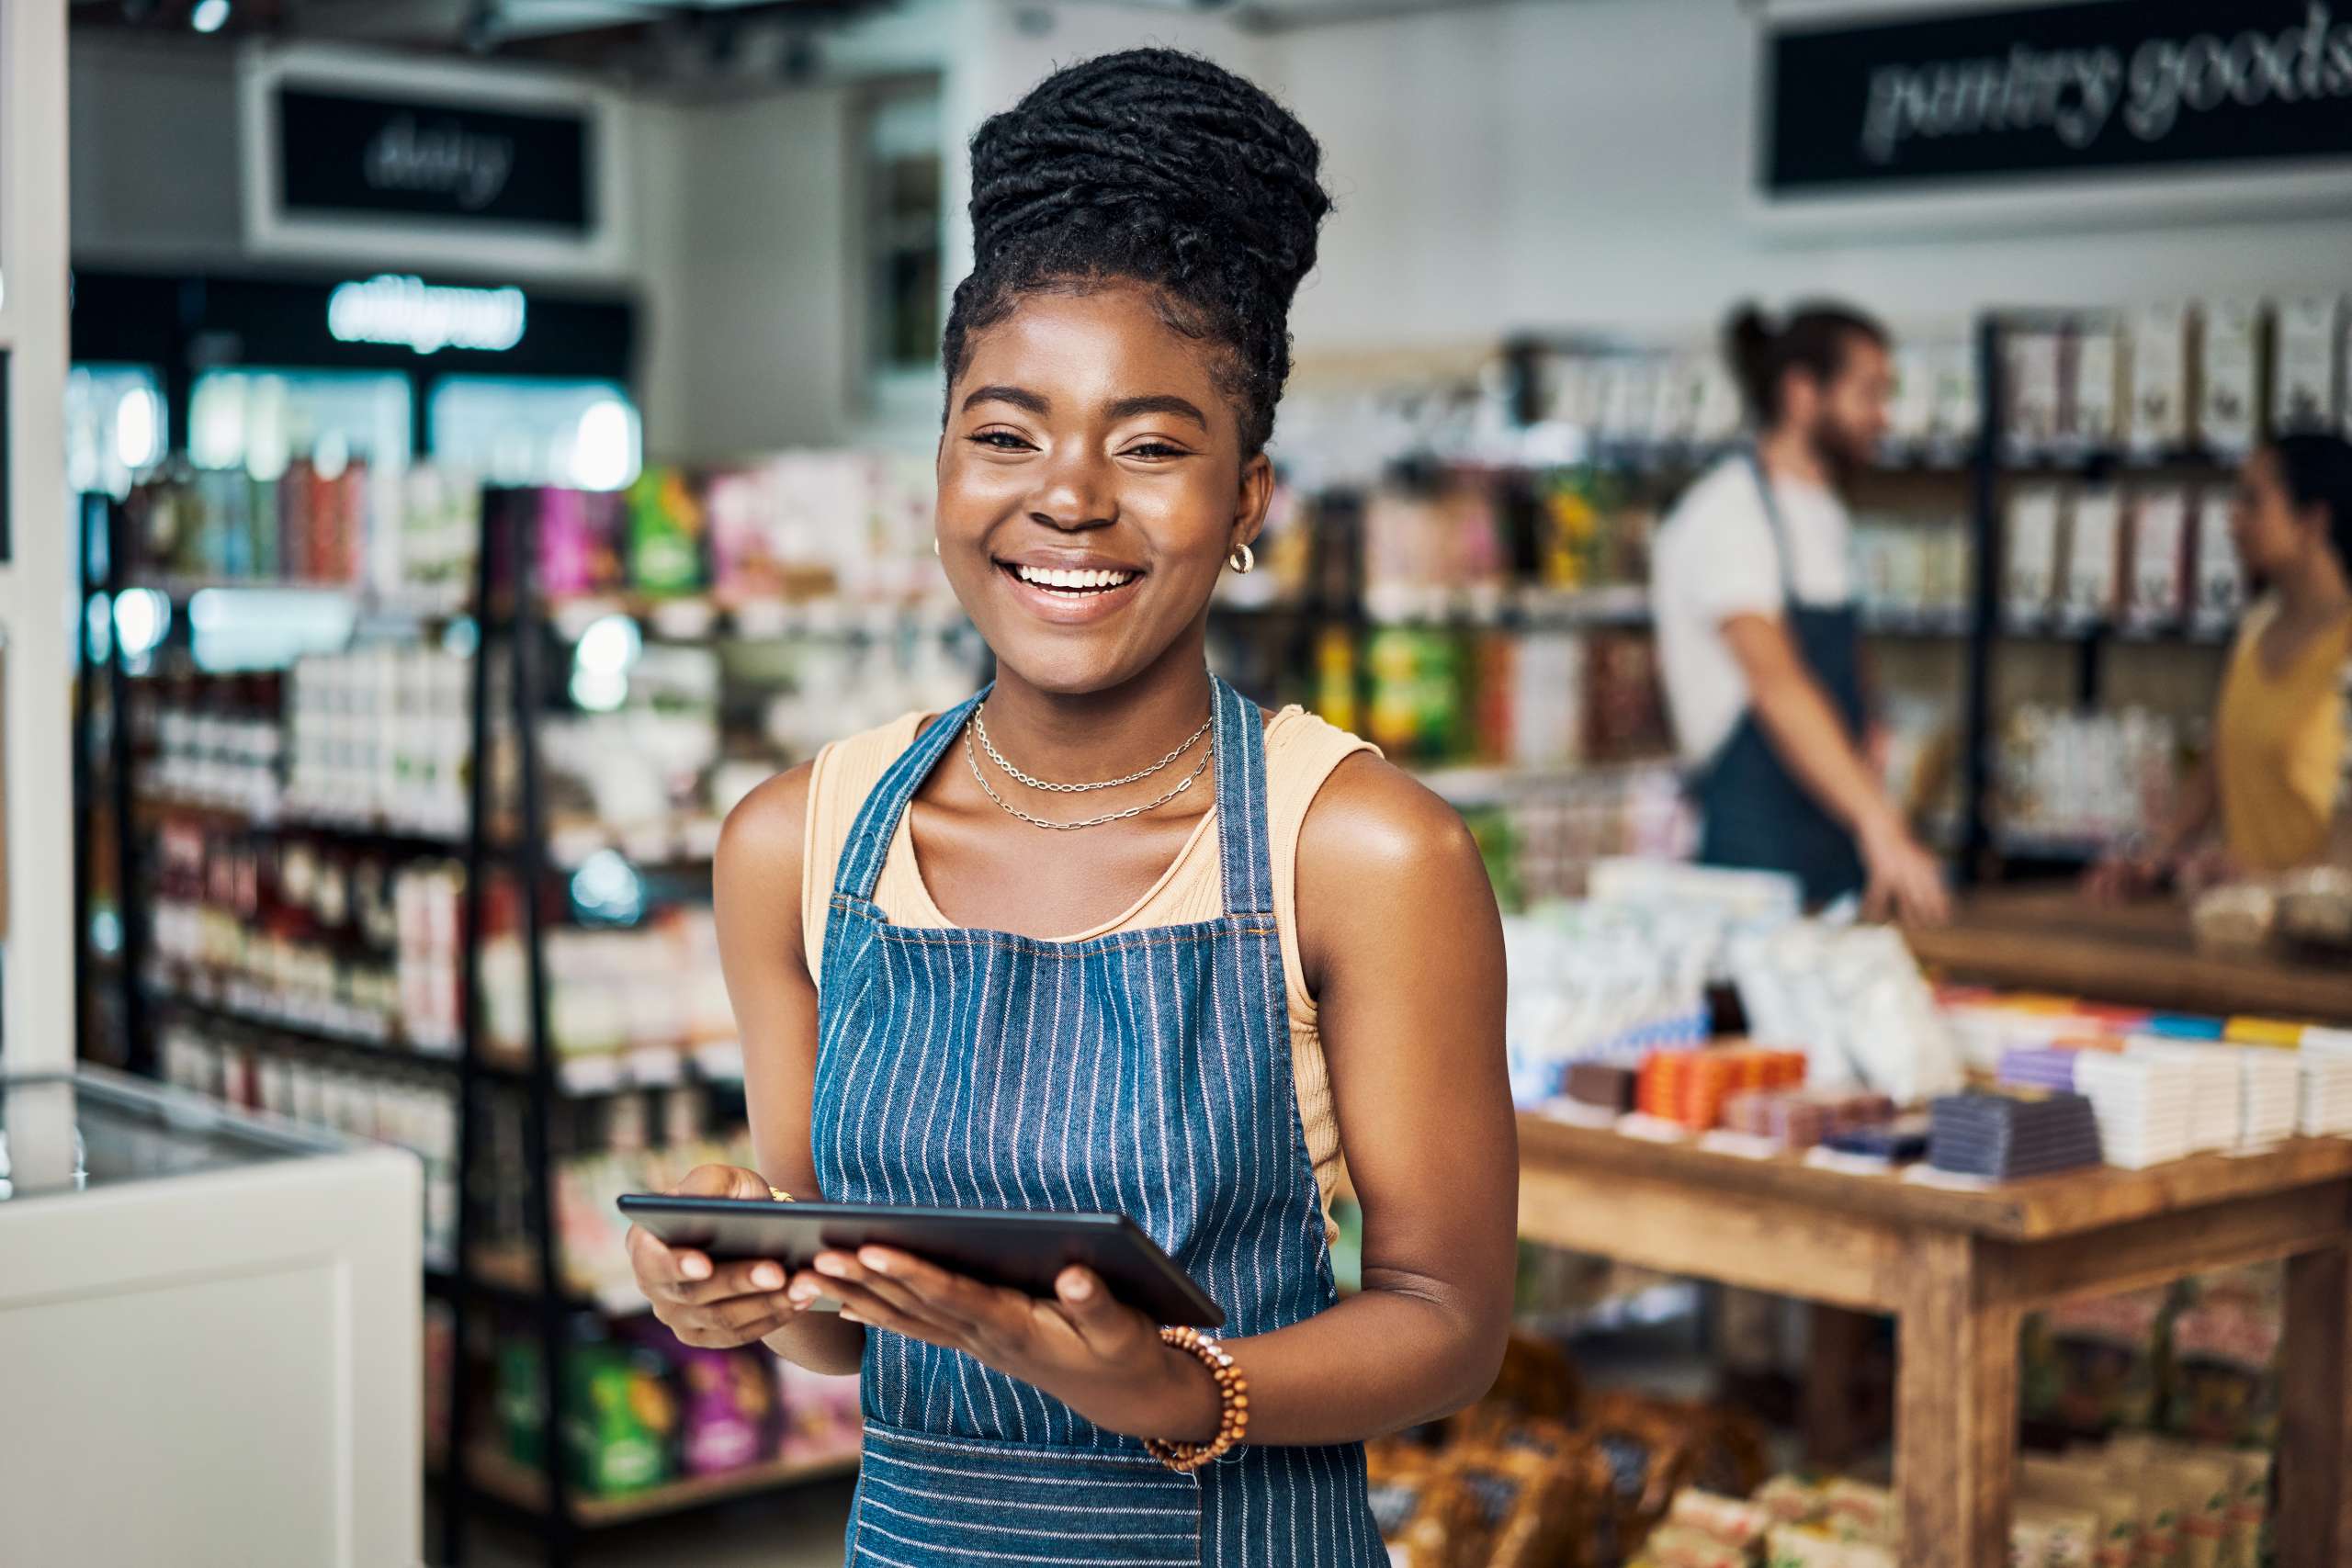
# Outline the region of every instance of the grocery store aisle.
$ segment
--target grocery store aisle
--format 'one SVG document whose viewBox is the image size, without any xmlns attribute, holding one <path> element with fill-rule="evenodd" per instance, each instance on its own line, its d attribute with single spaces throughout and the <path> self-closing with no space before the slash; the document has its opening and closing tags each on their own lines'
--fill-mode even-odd
<svg viewBox="0 0 2352 1568">
<path fill-rule="evenodd" d="M 582 1568 L 838 1568 L 854 1483 L 846 1480 L 807 1486 L 789 1494 L 733 1504 L 724 1509 L 665 1520 L 656 1519 L 597 1533 L 581 1554 Z M 467 1559 L 468 1568 L 535 1568 L 538 1561 L 526 1540 L 500 1529 L 478 1529 Z"/>
</svg>

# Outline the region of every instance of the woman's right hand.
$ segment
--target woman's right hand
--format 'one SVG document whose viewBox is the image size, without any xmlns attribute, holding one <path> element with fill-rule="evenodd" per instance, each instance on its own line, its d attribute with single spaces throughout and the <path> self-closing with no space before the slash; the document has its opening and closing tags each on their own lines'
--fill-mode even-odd
<svg viewBox="0 0 2352 1568">
<path fill-rule="evenodd" d="M 716 1261 L 698 1250 L 671 1247 L 640 1226 L 631 1226 L 626 1240 L 637 1285 L 651 1305 L 654 1315 L 684 1344 L 709 1348 L 728 1348 L 758 1341 L 797 1319 L 806 1310 L 786 1297 L 786 1270 L 776 1260 Z M 756 1171 L 707 1164 L 693 1170 L 671 1195 L 771 1200 L 771 1187 Z"/>
<path fill-rule="evenodd" d="M 2167 868 L 2162 858 L 2147 853 L 2118 852 L 2104 856 L 2084 877 L 2084 892 L 2092 901 L 2103 904 L 2120 904 L 2151 896 L 2162 883 Z"/>
</svg>

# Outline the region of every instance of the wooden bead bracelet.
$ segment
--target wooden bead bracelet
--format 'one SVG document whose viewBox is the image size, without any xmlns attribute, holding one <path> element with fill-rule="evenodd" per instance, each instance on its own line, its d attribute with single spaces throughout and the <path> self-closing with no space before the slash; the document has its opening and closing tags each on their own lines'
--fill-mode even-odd
<svg viewBox="0 0 2352 1568">
<path fill-rule="evenodd" d="M 1186 1325 L 1161 1328 L 1162 1342 L 1197 1359 L 1208 1369 L 1216 1385 L 1220 1404 L 1218 1434 L 1213 1441 L 1204 1444 L 1144 1439 L 1148 1453 L 1175 1472 L 1189 1473 L 1215 1461 L 1244 1440 L 1249 1420 L 1248 1380 L 1230 1355 L 1215 1340 Z"/>
</svg>

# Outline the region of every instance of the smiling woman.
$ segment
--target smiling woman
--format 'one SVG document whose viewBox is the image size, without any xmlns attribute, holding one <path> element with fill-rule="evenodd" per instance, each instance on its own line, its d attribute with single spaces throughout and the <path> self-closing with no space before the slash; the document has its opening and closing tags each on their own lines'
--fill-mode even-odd
<svg viewBox="0 0 2352 1568">
<path fill-rule="evenodd" d="M 980 1284 L 888 1248 L 827 1254 L 790 1280 L 775 1262 L 722 1263 L 631 1232 L 637 1277 L 662 1320 L 693 1344 L 767 1343 L 804 1366 L 862 1372 L 867 1431 L 849 1561 L 909 1568 L 972 1561 L 1378 1565 L 1386 1560 L 1366 1503 L 1362 1439 L 1459 1409 L 1492 1382 L 1510 1307 L 1516 1152 L 1501 1047 L 1503 978 L 1499 923 L 1475 845 L 1453 812 L 1359 741 L 1293 708 L 1268 716 L 1208 673 L 1204 628 L 1219 572 L 1248 570 L 1273 486 L 1264 448 L 1289 365 L 1286 317 L 1327 209 L 1313 138 L 1258 88 L 1197 58 L 1146 50 L 1066 68 L 981 129 L 972 146 L 977 263 L 950 315 L 936 522 L 942 567 L 998 659 L 994 687 L 941 716 L 907 715 L 760 787 L 729 817 L 715 873 L 721 948 L 741 1032 L 758 1171 L 705 1167 L 681 1190 L 763 1200 L 775 1189 L 849 1202 L 1125 1213 L 1177 1260 L 1227 1314 L 1223 1343 L 1153 1323 L 1073 1267 L 1045 1300 Z M 1343 1154 L 1364 1218 L 1363 1291 L 1337 1301 L 1327 1219 Z"/>
</svg>

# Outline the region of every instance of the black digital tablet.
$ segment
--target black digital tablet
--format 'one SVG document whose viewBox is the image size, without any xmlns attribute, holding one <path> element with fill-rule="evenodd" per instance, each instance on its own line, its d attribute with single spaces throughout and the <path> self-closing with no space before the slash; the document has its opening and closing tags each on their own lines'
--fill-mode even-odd
<svg viewBox="0 0 2352 1568">
<path fill-rule="evenodd" d="M 889 1247 L 986 1282 L 1044 1296 L 1053 1295 L 1055 1279 L 1064 1267 L 1081 1264 L 1102 1277 L 1117 1299 L 1164 1325 L 1216 1328 L 1225 1323 L 1224 1313 L 1148 1235 L 1123 1214 L 1098 1213 L 979 1210 L 631 1194 L 617 1199 L 621 1213 L 673 1247 L 694 1247 L 719 1259 L 772 1258 L 791 1269 L 806 1267 L 820 1250 L 850 1250 L 867 1245 Z"/>
</svg>

